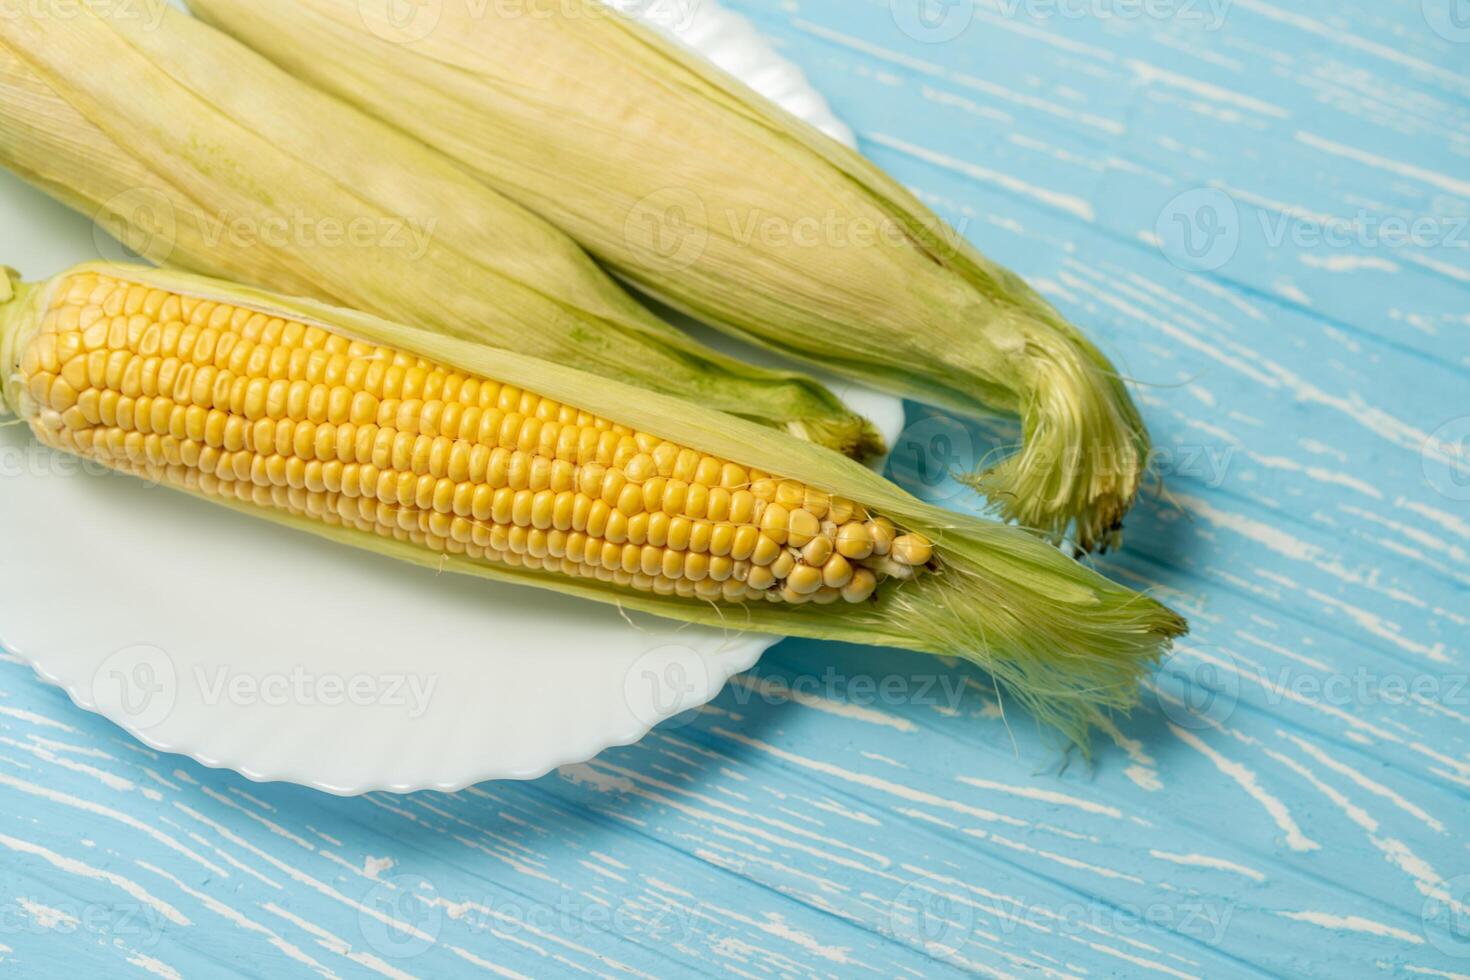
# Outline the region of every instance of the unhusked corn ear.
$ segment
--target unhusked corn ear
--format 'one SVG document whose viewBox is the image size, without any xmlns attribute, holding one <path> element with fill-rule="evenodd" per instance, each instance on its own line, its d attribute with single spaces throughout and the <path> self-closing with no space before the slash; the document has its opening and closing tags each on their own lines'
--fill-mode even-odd
<svg viewBox="0 0 1470 980">
<path fill-rule="evenodd" d="M 335 541 L 436 569 L 530 585 L 688 622 L 963 656 L 992 671 L 1004 688 L 1081 744 L 1103 711 L 1132 704 L 1141 674 L 1185 623 L 1155 601 L 1109 582 L 1024 531 L 934 509 L 852 461 L 765 427 L 524 355 L 462 342 L 305 299 L 284 297 L 165 270 L 98 262 L 29 286 L 0 269 L 0 404 L 49 445 Z"/>
<path fill-rule="evenodd" d="M 769 103 L 737 81 L 630 18 L 608 14 L 600 0 L 526 0 L 511 10 L 456 0 L 422 5 L 407 22 L 358 0 L 189 0 L 192 9 L 300 76 L 421 138 L 566 231 L 606 265 L 654 296 L 738 336 L 905 397 L 973 416 L 1015 415 L 1024 429 L 1021 449 L 970 480 L 1009 518 L 1056 538 L 1070 533 L 1085 550 L 1115 542 L 1149 459 L 1149 437 L 1123 380 L 1101 351 L 1020 278 L 984 257 L 902 185 L 866 159 Z"/>
<path fill-rule="evenodd" d="M 882 451 L 878 432 L 816 381 L 796 373 L 755 368 L 705 346 L 657 318 L 623 291 L 566 235 L 411 138 L 291 78 L 235 41 L 177 10 L 159 8 L 144 19 L 118 5 L 83 4 L 69 17 L 22 14 L 0 17 L 0 163 L 87 214 L 153 261 L 359 308 L 450 334 L 532 354 L 650 389 L 690 398 L 858 457 Z"/>
<path fill-rule="evenodd" d="M 103 272 L 77 272 L 53 283 L 37 328 L 18 351 L 20 413 L 43 442 L 121 470 L 197 493 L 274 509 L 451 554 L 663 594 L 726 601 L 866 600 L 884 576 L 873 566 L 873 587 L 842 592 L 854 574 L 833 543 L 862 529 L 869 515 L 857 505 L 618 424 L 518 386 L 476 376 L 386 347 L 213 298 L 183 295 Z M 926 565 L 930 555 L 917 548 L 901 557 L 910 566 Z"/>
</svg>

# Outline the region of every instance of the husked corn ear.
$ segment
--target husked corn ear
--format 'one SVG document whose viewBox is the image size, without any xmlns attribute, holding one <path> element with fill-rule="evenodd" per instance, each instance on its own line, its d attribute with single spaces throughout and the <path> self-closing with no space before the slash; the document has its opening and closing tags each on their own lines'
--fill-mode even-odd
<svg viewBox="0 0 1470 980">
<path fill-rule="evenodd" d="M 0 270 L 0 408 L 19 416 L 44 444 L 341 543 L 433 568 L 544 588 L 684 621 L 957 655 L 983 665 L 1023 702 L 1081 744 L 1103 710 L 1132 704 L 1140 675 L 1185 623 L 1158 603 L 1105 580 L 1024 531 L 941 511 L 914 499 L 857 463 L 765 427 L 551 363 L 382 321 L 364 314 L 164 270 L 98 262 L 28 286 Z"/>
<path fill-rule="evenodd" d="M 439 552 L 661 593 L 729 601 L 864 601 L 885 577 L 878 566 L 854 589 L 852 565 L 834 550 L 836 540 L 864 534 L 871 516 L 855 503 L 657 438 L 510 384 L 470 375 L 406 353 L 222 301 L 183 295 L 106 274 L 82 271 L 55 282 L 37 328 L 19 350 L 20 411 L 43 442 L 151 480 L 404 541 Z M 894 555 L 908 567 L 927 564 L 931 550 L 918 535 L 902 535 Z"/>
<path fill-rule="evenodd" d="M 145 19 L 119 5 L 83 4 L 68 18 L 28 12 L 0 18 L 0 163 L 90 216 L 156 262 L 367 310 L 463 338 L 505 347 L 709 405 L 858 457 L 881 451 L 881 436 L 822 385 L 800 374 L 755 368 L 698 343 L 637 304 L 568 237 L 421 143 L 292 78 L 230 38 L 177 10 L 158 8 Z"/>
<path fill-rule="evenodd" d="M 630 18 L 610 14 L 599 0 L 526 0 L 512 10 L 460 0 L 388 7 L 351 0 L 189 0 L 190 8 L 300 76 L 417 136 L 571 234 L 607 266 L 654 296 L 734 334 L 911 399 L 974 416 L 1009 414 L 1023 423 L 1021 449 L 971 480 L 1007 517 L 1056 537 L 1071 533 L 1084 549 L 1113 543 L 1149 460 L 1148 434 L 1120 376 L 1102 353 L 1020 278 L 988 260 L 906 189 L 864 158 L 767 102 L 737 81 Z"/>
</svg>

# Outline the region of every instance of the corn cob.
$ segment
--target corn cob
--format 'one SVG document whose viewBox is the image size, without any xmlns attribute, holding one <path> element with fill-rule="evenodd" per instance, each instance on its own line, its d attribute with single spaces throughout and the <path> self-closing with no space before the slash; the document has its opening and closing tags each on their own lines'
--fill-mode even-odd
<svg viewBox="0 0 1470 980">
<path fill-rule="evenodd" d="M 642 26 L 589 0 L 527 0 L 514 10 L 459 0 L 388 7 L 349 0 L 189 0 L 191 8 L 293 72 L 418 136 L 571 234 L 598 259 L 647 292 L 735 335 L 909 398 L 973 416 L 1002 412 L 1021 417 L 1024 443 L 1019 452 L 968 479 L 1008 517 L 1057 537 L 1069 531 L 1084 550 L 1114 543 L 1150 455 L 1147 433 L 1121 379 L 1099 350 L 1018 277 L 988 260 L 883 171 Z"/>
<path fill-rule="evenodd" d="M 1022 530 L 940 511 L 909 496 L 856 463 L 768 428 L 543 361 L 389 323 L 366 315 L 164 270 L 104 263 L 80 266 L 37 285 L 0 274 L 0 402 L 49 446 L 342 542 L 432 567 L 556 590 L 684 621 L 962 656 L 990 669 L 1018 698 L 1081 744 L 1102 711 L 1132 704 L 1142 670 L 1186 625 L 1155 601 L 1111 583 Z"/>
<path fill-rule="evenodd" d="M 857 456 L 882 451 L 878 434 L 820 384 L 800 374 L 756 368 L 705 347 L 643 309 L 564 234 L 414 140 L 293 79 L 233 40 L 177 10 L 158 9 L 145 19 L 139 6 L 83 4 L 66 17 L 34 13 L 0 18 L 0 162 L 76 209 L 96 217 L 153 261 L 359 308 L 459 336 L 514 349 L 710 405 Z"/>
</svg>

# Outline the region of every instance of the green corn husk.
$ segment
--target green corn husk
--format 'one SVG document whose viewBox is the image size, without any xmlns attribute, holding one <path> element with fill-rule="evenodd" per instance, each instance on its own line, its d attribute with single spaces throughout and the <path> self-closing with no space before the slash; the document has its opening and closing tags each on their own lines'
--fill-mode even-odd
<svg viewBox="0 0 1470 980">
<path fill-rule="evenodd" d="M 448 334 L 514 349 L 732 412 L 858 457 L 882 451 L 880 435 L 820 384 L 800 374 L 756 368 L 703 346 L 642 308 L 565 235 L 417 141 L 286 75 L 259 55 L 183 12 L 147 0 L 136 4 L 77 4 L 63 16 L 44 11 L 0 18 L 0 163 L 79 211 L 92 216 L 153 261 L 365 309 Z"/>
<path fill-rule="evenodd" d="M 735 335 L 909 398 L 973 416 L 1006 412 L 1022 419 L 1024 448 L 988 471 L 968 477 L 1007 517 L 1057 538 L 1071 531 L 1083 549 L 1110 545 L 1136 495 L 1149 455 L 1149 437 L 1122 380 L 1101 352 L 1017 276 L 989 261 L 878 167 L 757 96 L 740 83 L 594 0 L 525 0 L 510 7 L 456 0 L 409 5 L 373 0 L 188 0 L 193 9 L 293 72 L 420 137 L 571 234 L 598 259 L 647 292 Z"/>
<path fill-rule="evenodd" d="M 351 545 L 434 568 L 549 589 L 677 620 L 724 628 L 893 647 L 964 658 L 988 670 L 1037 717 L 1085 748 L 1089 729 L 1113 709 L 1127 709 L 1137 699 L 1140 677 L 1186 626 L 1182 618 L 1149 597 L 1115 584 L 1021 529 L 945 511 L 919 501 L 858 463 L 765 427 L 534 358 L 411 328 L 306 299 L 288 298 L 178 272 L 95 262 L 66 273 L 94 272 L 185 295 L 217 300 L 412 353 L 472 374 L 494 378 L 693 449 L 847 498 L 934 542 L 931 569 L 907 581 L 886 583 L 868 603 L 830 606 L 716 602 L 655 595 L 604 583 L 456 557 L 372 534 L 243 504 L 227 505 Z M 50 300 L 47 284 L 19 284 L 7 270 L 0 274 L 0 406 L 22 415 L 26 401 L 18 378 L 21 346 Z"/>
</svg>

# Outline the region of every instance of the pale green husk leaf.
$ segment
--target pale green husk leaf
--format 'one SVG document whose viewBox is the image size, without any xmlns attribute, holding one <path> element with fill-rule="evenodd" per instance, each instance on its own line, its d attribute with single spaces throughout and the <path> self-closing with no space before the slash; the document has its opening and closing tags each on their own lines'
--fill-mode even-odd
<svg viewBox="0 0 1470 980">
<path fill-rule="evenodd" d="M 1019 452 L 971 480 L 1006 516 L 1055 538 L 1070 533 L 1084 549 L 1109 545 L 1135 496 L 1150 453 L 1147 433 L 1121 378 L 1104 355 L 1020 278 L 989 261 L 911 193 L 866 159 L 755 95 L 746 86 L 629 18 L 611 12 L 596 0 L 524 0 L 509 7 L 450 1 L 410 6 L 360 0 L 190 0 L 193 9 L 294 72 L 426 141 L 563 229 L 611 268 L 649 293 L 736 336 L 921 402 L 974 416 L 1001 413 L 1021 418 L 1024 442 Z"/>
<path fill-rule="evenodd" d="M 98 222 L 155 262 L 367 310 L 436 331 L 513 349 L 705 404 L 799 434 L 855 456 L 882 450 L 878 433 L 816 381 L 794 372 L 759 369 L 701 345 L 642 308 L 564 234 L 419 142 L 296 80 L 229 37 L 155 0 L 129 4 L 71 4 L 65 17 L 50 10 L 0 17 L 0 163 Z"/>
<path fill-rule="evenodd" d="M 344 335 L 391 346 L 471 372 L 509 382 L 696 449 L 847 497 L 936 542 L 934 568 L 910 581 L 885 583 L 874 601 L 859 605 L 719 604 L 652 594 L 434 553 L 416 546 L 242 505 L 238 508 L 338 541 L 430 567 L 553 590 L 677 620 L 717 627 L 894 647 L 963 658 L 993 673 L 1006 693 L 1085 748 L 1090 727 L 1110 711 L 1133 705 L 1141 676 L 1186 626 L 1184 620 L 1151 598 L 1115 584 L 1020 529 L 940 510 L 920 501 L 855 462 L 761 426 L 536 359 L 398 325 L 307 299 L 290 299 L 176 272 L 95 263 L 72 271 L 93 270 L 167 290 L 225 301 L 273 315 L 319 324 Z M 0 307 L 0 345 L 27 319 L 18 302 Z M 0 377 L 14 363 L 0 360 Z"/>
</svg>

